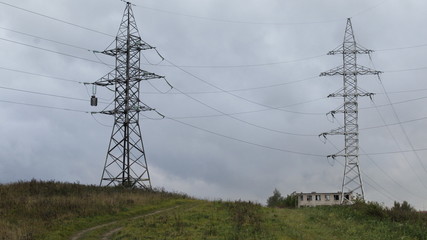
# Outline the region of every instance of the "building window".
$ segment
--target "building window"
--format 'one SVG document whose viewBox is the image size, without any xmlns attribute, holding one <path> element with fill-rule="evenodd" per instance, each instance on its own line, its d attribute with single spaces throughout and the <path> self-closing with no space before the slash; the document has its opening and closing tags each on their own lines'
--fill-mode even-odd
<svg viewBox="0 0 427 240">
<path fill-rule="evenodd" d="M 339 201 L 340 197 L 339 199 L 339 195 L 335 194 L 337 195 L 334 195 L 334 199 L 335 201 Z"/>
<path fill-rule="evenodd" d="M 321 201 L 321 195 L 315 195 L 315 200 L 317 201 Z"/>
<path fill-rule="evenodd" d="M 350 200 L 350 198 L 348 194 L 346 194 L 345 197 L 346 200 Z"/>
<path fill-rule="evenodd" d="M 307 195 L 307 201 L 312 201 L 312 195 Z"/>
<path fill-rule="evenodd" d="M 300 201 L 303 201 L 304 200 L 304 196 L 302 195 L 300 195 Z"/>
<path fill-rule="evenodd" d="M 325 199 L 326 201 L 330 201 L 330 195 L 325 195 Z"/>
</svg>

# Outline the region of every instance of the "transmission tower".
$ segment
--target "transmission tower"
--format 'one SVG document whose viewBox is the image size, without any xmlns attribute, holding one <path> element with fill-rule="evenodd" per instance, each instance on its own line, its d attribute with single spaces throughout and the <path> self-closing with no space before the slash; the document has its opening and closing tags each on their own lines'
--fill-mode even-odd
<svg viewBox="0 0 427 240">
<path fill-rule="evenodd" d="M 123 17 L 115 41 L 110 46 L 115 44 L 114 48 L 103 51 L 103 54 L 115 57 L 115 69 L 97 81 L 93 83 L 94 90 L 98 86 L 106 87 L 115 93 L 114 104 L 114 109 L 110 110 L 104 110 L 98 113 L 114 116 L 114 124 L 109 145 L 102 175 L 100 185 L 113 186 L 122 186 L 130 188 L 142 188 L 151 189 L 151 182 L 146 159 L 139 122 L 139 113 L 142 111 L 156 111 L 140 101 L 140 82 L 144 80 L 154 79 L 163 77 L 157 75 L 140 69 L 140 59 L 142 50 L 155 49 L 141 39 L 135 20 L 131 3 L 127 2 Z M 94 92 L 91 101 L 91 105 L 97 106 L 97 99 Z"/>
<path fill-rule="evenodd" d="M 346 26 L 343 44 L 334 50 L 329 52 L 328 55 L 342 54 L 343 58 L 343 65 L 330 70 L 326 72 L 321 73 L 320 76 L 326 76 L 343 75 L 343 88 L 327 97 L 340 97 L 344 98 L 344 104 L 340 107 L 328 113 L 333 116 L 337 113 L 344 113 L 344 126 L 334 130 L 319 135 L 325 137 L 328 135 L 344 135 L 345 140 L 344 149 L 335 154 L 327 156 L 332 158 L 341 157 L 345 158 L 344 174 L 341 191 L 341 203 L 351 203 L 347 193 L 352 193 L 357 194 L 364 200 L 364 190 L 360 172 L 359 159 L 359 142 L 358 109 L 358 97 L 369 96 L 371 99 L 374 94 L 366 92 L 360 89 L 357 84 L 357 75 L 379 75 L 381 72 L 357 64 L 357 54 L 369 54 L 374 51 L 358 46 L 356 43 L 350 18 L 348 18 Z"/>
</svg>

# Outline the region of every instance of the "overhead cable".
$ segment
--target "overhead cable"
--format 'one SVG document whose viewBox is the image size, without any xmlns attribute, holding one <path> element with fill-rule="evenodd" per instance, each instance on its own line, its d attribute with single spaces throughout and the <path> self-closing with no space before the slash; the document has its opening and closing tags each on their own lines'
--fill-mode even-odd
<svg viewBox="0 0 427 240">
<path fill-rule="evenodd" d="M 26 33 L 19 31 L 17 31 L 12 29 L 1 27 L 0 28 L 0 29 L 8 31 L 19 34 L 26 36 L 28 36 L 42 40 L 58 44 L 74 48 L 83 50 L 92 52 L 92 50 L 78 46 L 71 44 L 66 43 L 54 40 L 45 38 L 38 36 Z"/>
<path fill-rule="evenodd" d="M 81 57 L 73 55 L 66 53 L 61 52 L 48 49 L 39 47 L 37 46 L 24 43 L 8 39 L 2 38 L 0 36 L 0 40 L 16 44 L 28 47 L 34 48 L 40 50 L 65 56 L 82 60 L 99 64 L 105 64 L 98 61 Z"/>
<path fill-rule="evenodd" d="M 209 21 L 227 23 L 237 24 L 254 25 L 270 25 L 277 26 L 296 25 L 315 24 L 319 24 L 335 22 L 341 21 L 343 19 L 332 19 L 320 21 L 310 21 L 288 22 L 266 22 L 248 21 L 244 21 L 228 19 L 224 19 L 208 17 L 200 16 L 185 14 L 177 12 L 165 10 L 149 7 L 137 5 L 135 5 L 136 7 L 149 10 L 168 14 L 173 15 L 186 17 L 191 18 L 199 19 Z"/>
<path fill-rule="evenodd" d="M 0 66 L 0 69 L 3 70 L 15 72 L 31 75 L 41 77 L 53 79 L 63 81 L 77 83 L 82 84 L 85 82 L 82 82 L 75 80 L 68 79 L 60 77 L 58 77 L 47 75 L 36 73 L 26 71 L 22 70 L 14 69 Z"/>
<path fill-rule="evenodd" d="M 259 125 L 255 124 L 226 113 L 214 107 L 213 107 L 206 103 L 183 92 L 177 88 L 175 87 L 174 89 L 180 92 L 189 98 L 208 108 L 213 110 L 219 113 L 224 116 L 228 117 L 239 122 L 241 122 L 247 125 L 258 128 L 264 130 L 281 134 L 305 137 L 314 137 L 318 135 L 310 134 L 304 134 L 288 132 L 269 128 Z M 175 119 L 175 120 L 179 121 L 176 119 Z"/>
<path fill-rule="evenodd" d="M 290 111 L 279 108 L 280 107 L 275 107 L 269 106 L 265 104 L 254 101 L 238 95 L 224 89 L 213 84 L 208 81 L 204 80 L 203 78 L 199 77 L 192 73 L 177 65 L 166 59 L 165 61 L 173 65 L 177 68 L 183 72 L 204 83 L 210 86 L 236 98 L 240 99 L 255 105 L 261 106 L 265 108 L 279 111 L 297 113 L 297 114 L 312 115 L 323 115 L 323 113 L 308 113 L 304 112 Z M 184 94 L 184 92 L 180 91 L 180 92 Z M 192 97 L 187 94 L 187 96 Z"/>
<path fill-rule="evenodd" d="M 87 99 L 78 98 L 66 96 L 54 94 L 45 93 L 34 91 L 25 90 L 21 89 L 13 88 L 8 87 L 0 86 L 0 90 L 1 89 L 7 90 L 20 92 L 33 94 L 45 96 L 66 99 L 79 101 L 83 101 L 87 102 L 89 100 Z M 108 103 L 106 102 L 102 102 L 102 101 L 99 103 Z"/>
<path fill-rule="evenodd" d="M 87 27 L 72 23 L 68 21 L 62 20 L 58 18 L 53 17 L 40 13 L 30 10 L 14 5 L 0 1 L 0 5 L 1 4 L 20 10 L 23 11 L 49 19 L 55 21 L 59 22 L 76 27 L 93 32 L 107 36 L 111 37 L 115 37 L 115 36 L 110 34 L 93 29 Z"/>
<path fill-rule="evenodd" d="M 278 148 L 273 147 L 260 144 L 244 140 L 229 136 L 209 130 L 190 124 L 179 120 L 167 117 L 164 119 L 168 119 L 186 126 L 202 131 L 218 136 L 235 141 L 240 142 L 259 147 L 272 150 L 299 155 L 309 156 L 318 157 L 325 157 L 324 155 L 295 151 Z"/>
<path fill-rule="evenodd" d="M 81 110 L 67 108 L 57 107 L 43 105 L 35 104 L 25 103 L 12 101 L 4 100 L 0 100 L 0 102 L 5 103 L 20 105 L 28 106 L 33 107 L 43 108 L 50 109 L 66 111 L 74 112 L 85 113 L 90 113 L 89 111 L 85 111 Z"/>
</svg>

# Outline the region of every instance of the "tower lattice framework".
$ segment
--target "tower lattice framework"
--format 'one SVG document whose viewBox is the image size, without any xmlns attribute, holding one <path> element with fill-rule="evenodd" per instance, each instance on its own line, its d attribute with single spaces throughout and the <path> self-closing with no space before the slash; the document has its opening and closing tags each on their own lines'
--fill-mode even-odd
<svg viewBox="0 0 427 240">
<path fill-rule="evenodd" d="M 381 72 L 357 64 L 357 54 L 369 54 L 374 51 L 361 47 L 356 43 L 350 18 L 348 18 L 346 26 L 343 44 L 334 50 L 329 52 L 328 55 L 342 54 L 343 58 L 343 65 L 332 69 L 326 72 L 321 73 L 320 76 L 326 76 L 343 75 L 343 88 L 327 97 L 340 97 L 344 98 L 344 105 L 328 113 L 333 116 L 337 113 L 343 113 L 344 117 L 344 126 L 329 132 L 322 133 L 321 136 L 334 135 L 344 135 L 344 149 L 335 154 L 327 156 L 333 158 L 340 157 L 344 157 L 345 161 L 344 172 L 341 191 L 341 203 L 351 202 L 346 193 L 353 193 L 358 195 L 364 200 L 364 190 L 359 163 L 359 137 L 358 114 L 358 97 L 368 96 L 372 98 L 374 94 L 363 91 L 358 87 L 357 80 L 357 75 L 379 75 Z"/>
<path fill-rule="evenodd" d="M 131 3 L 127 2 L 123 17 L 115 41 L 115 47 L 111 49 L 106 50 L 100 53 L 115 57 L 115 69 L 97 81 L 93 83 L 96 86 L 102 86 L 106 87 L 115 93 L 114 104 L 114 109 L 101 111 L 100 113 L 114 116 L 114 123 L 101 180 L 100 185 L 145 188 L 151 189 L 151 184 L 139 121 L 139 113 L 142 111 L 150 111 L 155 110 L 149 107 L 140 100 L 140 82 L 146 80 L 158 78 L 164 78 L 153 73 L 145 71 L 140 68 L 140 64 L 141 50 L 155 49 L 142 40 L 139 33 L 131 6 Z"/>
</svg>

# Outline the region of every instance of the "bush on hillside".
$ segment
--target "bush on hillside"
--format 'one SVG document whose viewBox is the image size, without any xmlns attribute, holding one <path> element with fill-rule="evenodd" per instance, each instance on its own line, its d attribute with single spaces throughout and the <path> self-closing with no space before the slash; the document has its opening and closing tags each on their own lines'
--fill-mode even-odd
<svg viewBox="0 0 427 240">
<path fill-rule="evenodd" d="M 267 202 L 267 206 L 269 207 L 288 208 L 296 208 L 297 204 L 297 195 L 294 194 L 288 195 L 285 197 L 282 196 L 280 192 L 276 189 L 273 191 L 273 195 L 268 198 Z"/>
</svg>

